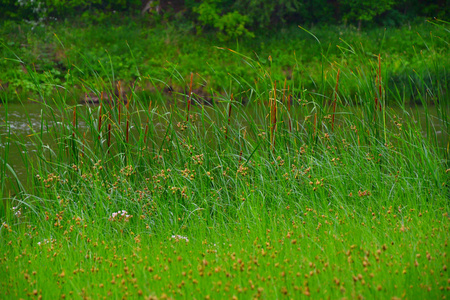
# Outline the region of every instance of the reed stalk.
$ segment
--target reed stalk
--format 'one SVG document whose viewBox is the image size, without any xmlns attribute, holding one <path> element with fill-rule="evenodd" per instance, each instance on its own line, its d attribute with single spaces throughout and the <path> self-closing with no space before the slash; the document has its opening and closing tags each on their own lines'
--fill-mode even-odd
<svg viewBox="0 0 450 300">
<path fill-rule="evenodd" d="M 131 97 L 128 97 L 127 95 L 127 101 L 126 108 L 127 112 L 126 127 L 126 142 L 128 145 L 129 141 L 129 130 L 130 116 L 129 105 L 131 101 Z"/>
<path fill-rule="evenodd" d="M 98 139 L 101 140 L 101 132 L 102 120 L 102 116 L 103 100 L 103 92 L 102 90 L 100 100 L 100 104 L 98 120 Z"/>
<path fill-rule="evenodd" d="M 275 136 L 277 120 L 277 109 L 276 90 L 276 81 L 274 82 L 273 95 L 273 99 L 270 99 L 271 108 L 271 130 L 270 128 L 271 136 L 270 134 L 271 140 L 271 148 L 273 153 L 275 150 Z"/>
<path fill-rule="evenodd" d="M 72 132 L 73 130 L 72 135 L 73 139 L 75 139 L 75 132 L 76 124 L 76 120 L 77 112 L 76 114 L 77 106 L 75 106 L 73 112 L 72 128 Z"/>
<path fill-rule="evenodd" d="M 234 97 L 233 99 L 233 94 L 231 94 L 230 101 L 228 108 L 228 116 L 227 127 L 225 129 L 225 140 L 229 139 L 228 138 L 228 132 L 230 125 L 231 119 L 232 105 L 233 101 Z"/>
<path fill-rule="evenodd" d="M 122 125 L 121 124 L 121 108 L 122 104 L 121 101 L 122 103 L 121 90 L 121 82 L 119 81 L 117 85 L 118 93 L 118 126 Z"/>
<path fill-rule="evenodd" d="M 291 94 L 289 92 L 289 85 L 288 88 L 288 124 L 289 132 L 292 133 L 292 128 L 291 111 Z"/>
<path fill-rule="evenodd" d="M 378 68 L 376 72 L 375 85 L 377 89 L 375 92 L 375 98 L 374 117 L 374 121 L 375 121 L 377 114 L 378 110 L 381 112 L 382 109 L 381 104 L 382 91 L 381 80 L 381 57 L 379 53 L 378 58 Z"/>
<path fill-rule="evenodd" d="M 317 113 L 314 114 L 314 120 L 313 131 L 313 135 L 314 139 L 316 135 L 316 130 L 317 126 L 316 128 L 317 122 Z"/>
<path fill-rule="evenodd" d="M 335 114 L 336 110 L 337 99 L 338 91 L 339 77 L 340 73 L 340 69 L 338 69 L 337 77 L 336 80 L 336 84 L 334 94 L 333 110 L 332 119 L 332 131 L 334 131 Z"/>
<path fill-rule="evenodd" d="M 112 113 L 110 110 L 109 115 L 108 129 L 107 133 L 108 137 L 107 139 L 108 153 L 111 145 L 111 127 L 112 117 Z"/>
<path fill-rule="evenodd" d="M 148 113 L 146 125 L 144 135 L 144 145 L 146 145 L 146 140 L 147 138 L 149 125 L 151 112 L 152 102 L 150 99 L 148 110 Z"/>
<path fill-rule="evenodd" d="M 84 157 L 86 142 L 86 132 L 83 132 L 83 139 L 82 150 L 80 154 L 82 158 L 83 157 Z"/>
<path fill-rule="evenodd" d="M 191 72 L 190 77 L 189 93 L 188 98 L 187 106 L 186 117 L 186 122 L 190 121 L 189 120 L 189 117 L 191 105 L 192 90 L 193 80 L 193 72 Z"/>
<path fill-rule="evenodd" d="M 381 56 L 379 53 L 378 58 L 378 72 L 377 76 L 378 84 L 378 97 L 375 98 L 375 101 L 376 109 L 379 108 L 380 113 L 382 110 L 381 102 L 382 100 L 382 86 L 381 67 Z M 379 100 L 378 98 L 379 96 Z"/>
</svg>

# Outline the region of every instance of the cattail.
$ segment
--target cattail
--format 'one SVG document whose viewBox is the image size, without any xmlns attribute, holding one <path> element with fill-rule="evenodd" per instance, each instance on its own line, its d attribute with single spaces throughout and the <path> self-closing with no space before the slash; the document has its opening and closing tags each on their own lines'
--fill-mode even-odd
<svg viewBox="0 0 450 300">
<path fill-rule="evenodd" d="M 337 99 L 338 89 L 339 77 L 340 73 L 340 69 L 339 68 L 337 75 L 334 97 L 333 109 L 332 122 L 332 131 L 334 131 L 334 127 L 335 115 Z"/>
<path fill-rule="evenodd" d="M 190 82 L 189 90 L 188 101 L 186 117 L 186 123 L 189 119 L 189 115 L 191 103 L 192 91 L 193 78 L 193 74 L 191 71 Z"/>
</svg>

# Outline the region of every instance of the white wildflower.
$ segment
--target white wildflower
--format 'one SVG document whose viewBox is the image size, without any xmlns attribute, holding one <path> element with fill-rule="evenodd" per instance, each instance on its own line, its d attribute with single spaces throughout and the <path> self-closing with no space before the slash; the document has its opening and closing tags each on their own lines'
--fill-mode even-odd
<svg viewBox="0 0 450 300">
<path fill-rule="evenodd" d="M 126 210 L 122 210 L 117 212 L 112 213 L 111 218 L 110 216 L 109 221 L 115 221 L 119 222 L 123 221 L 124 222 L 128 222 L 132 215 L 129 215 Z"/>
<path fill-rule="evenodd" d="M 55 240 L 52 238 L 48 239 L 44 239 L 42 242 L 38 242 L 37 245 L 39 246 L 50 243 L 50 242 L 54 242 Z"/>
<path fill-rule="evenodd" d="M 13 207 L 12 206 L 12 211 L 13 211 L 15 216 L 17 217 L 21 217 L 22 212 L 20 208 L 17 206 Z"/>
<path fill-rule="evenodd" d="M 172 235 L 171 239 L 173 239 L 177 242 L 181 240 L 185 240 L 185 242 L 189 242 L 189 239 L 186 237 L 179 235 Z"/>
</svg>

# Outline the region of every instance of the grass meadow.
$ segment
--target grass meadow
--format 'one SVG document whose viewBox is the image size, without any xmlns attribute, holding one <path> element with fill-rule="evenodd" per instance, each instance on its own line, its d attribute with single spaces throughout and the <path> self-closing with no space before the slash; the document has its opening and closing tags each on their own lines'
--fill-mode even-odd
<svg viewBox="0 0 450 300">
<path fill-rule="evenodd" d="M 213 48 L 212 53 L 224 53 L 234 64 L 216 62 L 218 72 L 207 77 L 185 64 L 171 65 L 169 77 L 150 75 L 137 64 L 131 67 L 136 77 L 119 76 L 113 66 L 87 55 L 84 60 L 66 62 L 61 81 L 27 62 L 21 54 L 9 55 L 6 64 L 15 64 L 26 71 L 19 74 L 30 83 L 30 89 L 13 88 L 13 81 L 1 95 L 2 127 L 0 161 L 2 201 L 0 205 L 0 299 L 105 299 L 109 298 L 138 299 L 299 299 L 309 297 L 316 299 L 446 299 L 450 294 L 449 260 L 448 255 L 450 196 L 448 62 L 449 23 L 435 21 L 425 39 L 419 33 L 423 50 L 413 43 L 385 42 L 369 53 L 365 47 L 377 38 L 362 43 L 340 40 L 337 54 L 331 40 L 299 28 L 317 51 L 304 65 L 295 59 L 302 49 L 283 57 L 274 51 L 268 56 L 249 55 L 245 46 Z M 8 122 L 13 104 L 21 103 L 26 110 L 28 101 L 42 101 L 41 123 L 29 124 L 32 134 L 18 137 Z M 9 163 L 11 155 L 20 155 L 27 176 L 20 178 Z M 79 104 L 79 94 L 97 99 L 94 105 Z M 204 56 L 200 68 L 215 69 Z M 142 54 L 129 49 L 130 57 L 141 60 Z M 60 38 L 60 48 L 75 51 Z M 14 45 L 3 44 L 3 51 L 13 51 Z M 278 59 L 291 64 L 285 70 Z M 77 94 L 70 87 L 81 89 Z"/>
</svg>

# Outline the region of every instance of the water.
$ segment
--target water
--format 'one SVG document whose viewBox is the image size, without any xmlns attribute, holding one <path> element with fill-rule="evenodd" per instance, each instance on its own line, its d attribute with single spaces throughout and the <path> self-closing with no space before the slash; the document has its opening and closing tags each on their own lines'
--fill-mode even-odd
<svg viewBox="0 0 450 300">
<path fill-rule="evenodd" d="M 4 106 L 0 108 L 1 121 L 0 126 L 0 157 L 5 160 L 13 172 L 9 170 L 1 172 L 2 176 L 7 176 L 9 183 L 16 181 L 16 177 L 25 187 L 31 167 L 37 159 L 38 145 L 42 145 L 41 156 L 50 155 L 70 138 L 73 133 L 71 117 L 74 107 L 66 107 L 64 112 L 59 108 L 33 103 L 25 104 L 8 104 L 7 110 Z M 420 122 L 423 136 L 433 134 L 440 147 L 448 147 L 449 135 L 445 128 L 444 123 L 440 118 L 436 107 L 432 106 L 427 108 L 427 114 L 424 107 L 417 106 L 407 108 L 407 113 L 398 109 L 391 109 L 393 113 L 405 119 L 414 117 L 415 122 Z M 99 106 L 85 105 L 78 105 L 77 110 L 77 119 L 76 123 L 77 135 L 84 135 L 88 143 L 94 139 L 90 128 L 96 128 L 97 117 L 99 112 Z M 153 137 L 155 145 L 161 142 L 168 125 L 168 111 L 161 109 L 157 117 L 152 120 L 152 124 L 154 133 Z M 260 122 L 264 117 L 260 107 L 243 107 L 239 108 L 245 110 L 246 118 L 242 120 L 233 120 L 233 124 L 237 124 L 242 128 L 247 128 L 249 120 Z M 130 136 L 137 138 L 138 133 L 137 126 L 141 126 L 141 132 L 148 117 L 143 109 L 134 111 L 130 125 Z M 212 108 L 207 106 L 193 106 L 192 110 L 198 113 L 203 109 L 203 113 L 209 114 L 213 122 L 217 117 Z M 183 110 L 179 110 L 174 114 L 172 122 L 176 124 L 184 119 Z M 233 118 L 239 118 L 240 114 L 233 111 Z M 122 116 L 122 126 L 125 126 L 126 116 Z M 299 115 L 294 108 L 292 115 Z M 225 107 L 223 111 L 225 118 L 227 113 Z M 10 185 L 7 189 L 11 193 Z M 106 140 L 106 136 L 101 137 Z"/>
</svg>

